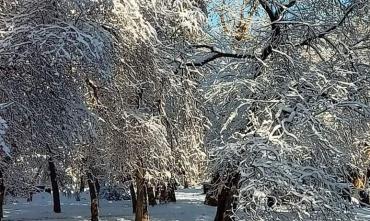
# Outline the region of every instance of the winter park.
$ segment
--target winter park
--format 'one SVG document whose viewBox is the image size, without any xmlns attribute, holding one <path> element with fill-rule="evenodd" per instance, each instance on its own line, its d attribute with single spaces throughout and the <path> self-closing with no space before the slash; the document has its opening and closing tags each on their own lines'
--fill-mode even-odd
<svg viewBox="0 0 370 221">
<path fill-rule="evenodd" d="M 0 221 L 258 221 L 370 221 L 370 0 L 0 0 Z"/>
</svg>

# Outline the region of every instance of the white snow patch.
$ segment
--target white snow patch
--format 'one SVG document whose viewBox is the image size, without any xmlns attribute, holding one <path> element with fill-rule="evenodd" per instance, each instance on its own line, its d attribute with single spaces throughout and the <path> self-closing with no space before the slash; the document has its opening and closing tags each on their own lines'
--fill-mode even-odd
<svg viewBox="0 0 370 221">
<path fill-rule="evenodd" d="M 48 193 L 40 193 L 33 195 L 33 202 L 28 202 L 24 199 L 13 199 L 14 203 L 11 203 L 9 198 L 4 206 L 4 220 L 9 221 L 65 221 L 86 221 L 90 219 L 90 215 L 89 192 L 84 192 L 81 196 L 81 201 L 76 201 L 73 197 L 69 198 L 61 195 L 62 213 L 56 214 L 52 212 L 52 196 Z M 203 204 L 205 195 L 202 195 L 200 189 L 184 189 L 176 191 L 177 202 L 158 205 L 153 207 L 149 207 L 150 221 L 212 221 L 216 211 L 215 207 L 207 206 Z M 100 200 L 100 220 L 105 221 L 133 221 L 134 217 L 132 213 L 131 201 L 114 201 Z"/>
</svg>

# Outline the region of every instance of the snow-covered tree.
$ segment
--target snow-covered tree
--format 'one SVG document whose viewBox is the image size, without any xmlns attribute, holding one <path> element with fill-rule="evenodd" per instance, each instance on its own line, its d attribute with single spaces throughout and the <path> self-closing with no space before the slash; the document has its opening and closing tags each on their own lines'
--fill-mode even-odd
<svg viewBox="0 0 370 221">
<path fill-rule="evenodd" d="M 161 87 L 162 81 L 172 82 L 174 66 L 165 62 L 158 52 L 159 48 L 165 48 L 170 39 L 183 37 L 192 39 L 201 34 L 201 24 L 204 19 L 200 1 L 143 1 L 139 0 L 121 1 L 100 1 L 84 0 L 80 1 L 23 0 L 19 1 L 2 1 L 0 24 L 1 29 L 0 42 L 1 101 L 13 103 L 4 113 L 4 119 L 10 122 L 6 139 L 14 151 L 13 172 L 19 172 L 22 168 L 29 167 L 25 172 L 25 184 L 33 187 L 33 177 L 39 175 L 39 171 L 32 168 L 42 168 L 45 163 L 49 164 L 54 194 L 58 193 L 58 177 L 66 176 L 72 170 L 77 170 L 80 176 L 86 174 L 90 184 L 96 173 L 105 174 L 97 171 L 106 170 L 112 171 L 118 165 L 106 164 L 120 153 L 126 153 L 136 156 L 127 161 L 123 172 L 132 173 L 138 169 L 129 165 L 139 166 L 138 156 L 142 155 L 149 166 L 141 166 L 155 173 L 163 174 L 173 158 L 168 143 L 175 140 L 168 132 L 168 124 L 164 122 L 164 113 L 160 113 L 161 105 L 165 104 L 164 94 L 160 92 L 168 87 Z M 97 219 L 97 208 L 93 196 L 92 201 L 93 220 Z M 168 161 L 161 161 L 159 153 L 165 153 Z M 144 140 L 137 137 L 138 131 L 143 133 Z M 130 145 L 122 145 L 127 137 Z M 119 155 L 119 159 L 125 159 L 125 156 Z M 90 191 L 94 191 L 95 187 L 91 185 Z M 177 132 L 178 136 L 183 136 L 182 132 Z M 199 127 L 195 133 L 202 132 Z M 170 119 L 170 123 L 178 119 Z M 55 211 L 60 211 L 57 205 Z M 159 64 L 166 64 L 162 68 Z"/>
<path fill-rule="evenodd" d="M 225 210 L 219 212 L 229 217 L 233 215 L 238 220 L 250 219 L 257 220 L 277 218 L 288 220 L 311 219 L 320 219 L 324 216 L 347 220 L 349 202 L 343 197 L 349 189 L 348 167 L 366 167 L 357 163 L 361 156 L 357 143 L 368 139 L 369 117 L 369 82 L 368 61 L 369 29 L 363 25 L 368 18 L 369 1 L 290 1 L 260 0 L 258 1 L 244 1 L 247 5 L 242 13 L 251 16 L 249 28 L 245 30 L 245 38 L 235 39 L 234 35 L 225 34 L 221 27 L 219 32 L 211 30 L 212 36 L 219 37 L 217 43 L 210 43 L 193 45 L 198 54 L 189 59 L 187 65 L 204 67 L 211 72 L 204 83 L 207 90 L 206 98 L 210 104 L 212 128 L 208 145 L 214 145 L 213 158 L 214 172 L 219 176 L 219 197 L 238 195 L 237 199 L 231 199 Z M 223 17 L 219 17 L 221 26 Z M 234 208 L 230 205 L 234 202 Z"/>
</svg>

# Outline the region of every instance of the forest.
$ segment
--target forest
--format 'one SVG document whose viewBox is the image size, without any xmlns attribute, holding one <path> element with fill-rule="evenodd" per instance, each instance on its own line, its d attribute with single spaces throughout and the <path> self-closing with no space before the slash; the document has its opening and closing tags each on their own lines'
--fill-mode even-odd
<svg viewBox="0 0 370 221">
<path fill-rule="evenodd" d="M 370 0 L 0 0 L 0 220 L 57 220 L 214 221 L 249 221 L 370 220 Z"/>
</svg>

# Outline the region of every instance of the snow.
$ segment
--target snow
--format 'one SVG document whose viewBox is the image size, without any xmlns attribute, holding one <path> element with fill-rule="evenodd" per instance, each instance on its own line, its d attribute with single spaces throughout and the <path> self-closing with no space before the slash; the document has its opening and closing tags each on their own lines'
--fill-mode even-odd
<svg viewBox="0 0 370 221">
<path fill-rule="evenodd" d="M 8 126 L 5 120 L 1 117 L 0 118 L 0 148 L 5 154 L 9 156 L 10 154 L 10 150 L 9 148 L 6 144 L 3 137 L 5 137 L 5 133 L 7 128 L 8 128 Z M 3 104 L 0 104 L 0 109 L 2 105 Z"/>
<path fill-rule="evenodd" d="M 86 192 L 81 195 L 81 201 L 75 201 L 74 197 L 68 198 L 61 195 L 62 213 L 56 214 L 52 212 L 52 196 L 48 193 L 39 193 L 34 195 L 32 202 L 28 202 L 24 199 L 18 199 L 13 202 L 8 201 L 4 208 L 4 221 L 24 221 L 22 220 L 32 221 L 40 220 L 45 221 L 61 221 L 65 220 L 76 221 L 89 220 L 90 216 L 89 193 Z M 149 213 L 152 221 L 209 221 L 213 220 L 216 211 L 215 207 L 207 206 L 203 204 L 205 195 L 201 195 L 201 191 L 198 187 L 197 189 L 186 189 L 178 190 L 176 194 L 177 199 L 176 203 L 161 204 L 153 207 L 149 206 Z M 100 206 L 99 210 L 101 220 L 106 221 L 130 221 L 134 220 L 131 204 L 131 200 L 121 201 L 114 201 L 100 200 Z"/>
<path fill-rule="evenodd" d="M 357 220 L 366 221 L 366 220 L 370 220 L 370 208 L 361 208 L 363 209 L 359 209 L 357 213 Z"/>
<path fill-rule="evenodd" d="M 26 202 L 26 199 L 7 199 L 7 203 L 4 206 L 4 221 L 80 221 L 86 221 L 90 220 L 89 192 L 84 192 L 81 196 L 81 201 L 75 201 L 75 199 L 61 196 L 62 206 L 62 213 L 56 214 L 52 212 L 52 196 L 48 193 L 40 193 L 33 195 L 33 202 Z M 177 202 L 158 205 L 153 207 L 149 206 L 150 221 L 212 221 L 216 212 L 216 208 L 208 206 L 203 204 L 205 195 L 201 194 L 201 190 L 197 188 L 195 189 L 181 189 L 176 192 Z M 114 201 L 100 200 L 100 220 L 105 221 L 133 221 L 134 219 L 130 200 L 120 201 Z M 356 220 L 361 221 L 370 220 L 370 208 L 362 208 L 357 211 Z"/>
</svg>

